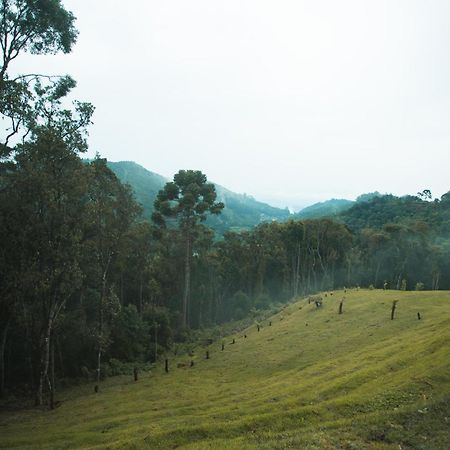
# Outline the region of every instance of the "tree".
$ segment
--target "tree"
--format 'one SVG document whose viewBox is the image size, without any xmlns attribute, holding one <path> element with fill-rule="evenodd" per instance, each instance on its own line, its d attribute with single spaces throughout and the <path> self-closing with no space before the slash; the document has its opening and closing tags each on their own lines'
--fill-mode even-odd
<svg viewBox="0 0 450 450">
<path fill-rule="evenodd" d="M 23 294 L 22 303 L 35 323 L 40 323 L 37 339 L 38 349 L 39 380 L 36 393 L 37 403 L 42 405 L 44 387 L 47 383 L 52 394 L 53 388 L 49 375 L 50 354 L 54 330 L 67 301 L 81 283 L 81 274 L 79 260 L 82 235 L 82 224 L 80 220 L 84 210 L 84 167 L 76 153 L 67 146 L 59 134 L 53 129 L 42 130 L 34 139 L 19 147 L 16 157 L 16 170 L 9 174 L 10 186 L 15 192 L 17 216 L 20 221 L 16 227 L 20 244 L 16 251 L 20 252 L 22 263 L 16 269 L 19 273 L 19 292 Z"/>
<path fill-rule="evenodd" d="M 0 159 L 8 157 L 12 150 L 8 147 L 10 139 L 24 129 L 23 139 L 28 135 L 29 129 L 36 125 L 41 117 L 37 112 L 43 105 L 37 106 L 38 101 L 43 97 L 43 83 L 47 85 L 45 90 L 50 90 L 55 97 L 51 99 L 54 106 L 56 100 L 65 96 L 69 90 L 75 86 L 74 80 L 67 76 L 51 76 L 32 73 L 19 75 L 11 77 L 9 71 L 11 63 L 23 52 L 29 52 L 33 54 L 54 54 L 58 52 L 69 53 L 76 40 L 78 33 L 74 25 L 75 17 L 63 7 L 60 0 L 1 0 L 0 7 L 0 44 L 2 54 L 0 64 L 0 115 L 10 125 L 4 130 L 5 136 L 1 138 Z"/>
<path fill-rule="evenodd" d="M 9 65 L 22 51 L 34 54 L 46 54 L 60 52 L 69 53 L 76 40 L 78 33 L 74 25 L 75 17 L 63 7 L 60 0 L 1 0 L 0 11 L 0 43 L 2 51 L 2 58 L 0 70 L 0 83 L 6 78 Z"/>
<path fill-rule="evenodd" d="M 111 270 L 120 250 L 123 239 L 140 211 L 139 207 L 134 201 L 129 187 L 122 185 L 115 175 L 106 165 L 106 160 L 98 157 L 88 166 L 90 176 L 88 192 L 89 196 L 86 215 L 87 224 L 86 231 L 86 239 L 84 253 L 91 270 L 90 277 L 91 287 L 98 291 L 98 317 L 96 325 L 97 345 L 97 384 L 100 380 L 102 355 L 110 343 L 109 336 L 110 331 L 109 324 L 111 318 L 119 308 L 117 296 L 111 284 Z"/>
<path fill-rule="evenodd" d="M 154 203 L 155 211 L 152 216 L 153 221 L 158 225 L 164 228 L 167 220 L 173 219 L 177 223 L 184 240 L 185 246 L 184 289 L 183 294 L 181 325 L 184 329 L 189 326 L 188 312 L 190 296 L 191 262 L 194 231 L 198 223 L 206 220 L 208 213 L 218 215 L 224 207 L 223 203 L 215 201 L 217 196 L 214 185 L 207 182 L 207 177 L 201 171 L 187 170 L 180 170 L 174 177 L 173 182 L 168 182 L 162 190 L 160 190 Z"/>
</svg>

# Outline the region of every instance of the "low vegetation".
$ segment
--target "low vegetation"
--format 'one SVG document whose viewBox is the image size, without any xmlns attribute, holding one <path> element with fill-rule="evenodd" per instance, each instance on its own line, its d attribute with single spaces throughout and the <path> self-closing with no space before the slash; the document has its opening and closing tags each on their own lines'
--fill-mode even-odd
<svg viewBox="0 0 450 450">
<path fill-rule="evenodd" d="M 289 304 L 277 314 L 261 322 L 259 333 L 256 325 L 215 341 L 208 346 L 199 345 L 192 349 L 193 357 L 187 354 L 169 355 L 169 373 L 164 373 L 164 359 L 151 370 L 140 374 L 136 383 L 131 375 L 107 379 L 98 395 L 94 394 L 92 384 L 58 392 L 60 406 L 52 411 L 35 409 L 17 412 L 4 412 L 0 417 L 0 448 L 110 448 L 263 449 L 301 448 L 306 449 L 403 449 L 444 450 L 450 440 L 450 298 L 449 292 L 409 292 L 352 289 L 322 295 L 322 307 L 317 307 L 305 298 Z M 390 317 L 393 300 L 398 300 L 394 321 Z M 339 304 L 345 296 L 344 313 L 338 314 Z"/>
</svg>

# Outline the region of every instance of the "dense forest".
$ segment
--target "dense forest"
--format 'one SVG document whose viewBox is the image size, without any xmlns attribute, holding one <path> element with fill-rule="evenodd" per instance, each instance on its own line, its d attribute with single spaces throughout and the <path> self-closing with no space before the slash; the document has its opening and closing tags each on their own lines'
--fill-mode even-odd
<svg viewBox="0 0 450 450">
<path fill-rule="evenodd" d="M 72 15 L 58 2 L 35 2 L 3 1 L 1 37 L 3 56 L 0 77 L 0 111 L 6 128 L 2 129 L 0 180 L 0 226 L 2 241 L 0 256 L 0 392 L 33 392 L 37 404 L 43 404 L 59 380 L 93 376 L 99 381 L 119 364 L 154 361 L 176 341 L 188 339 L 190 330 L 207 327 L 242 318 L 291 298 L 345 286 L 359 286 L 395 289 L 450 289 L 450 192 L 433 201 L 428 191 L 409 197 L 377 196 L 356 204 L 332 219 L 266 221 L 247 231 L 226 231 L 218 221 L 227 209 L 202 172 L 182 169 L 154 196 L 152 219 L 146 219 L 129 186 L 123 185 L 100 156 L 88 162 L 81 159 L 87 148 L 87 131 L 94 108 L 88 103 L 74 102 L 72 109 L 66 109 L 66 98 L 76 85 L 70 77 L 46 77 L 34 74 L 10 76 L 10 65 L 21 51 L 39 54 L 70 51 L 77 37 Z M 220 224 L 219 237 L 210 224 Z"/>
</svg>

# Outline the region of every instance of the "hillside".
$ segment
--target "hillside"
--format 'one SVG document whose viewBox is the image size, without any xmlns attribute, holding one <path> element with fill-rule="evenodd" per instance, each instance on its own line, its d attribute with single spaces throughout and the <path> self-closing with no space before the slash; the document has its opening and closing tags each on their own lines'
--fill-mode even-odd
<svg viewBox="0 0 450 450">
<path fill-rule="evenodd" d="M 170 356 L 170 371 L 165 375 L 162 363 L 151 372 L 142 374 L 137 384 L 128 377 L 112 378 L 103 383 L 100 394 L 94 394 L 92 384 L 62 391 L 58 395 L 62 405 L 54 411 L 33 410 L 0 414 L 0 448 L 59 448 L 238 449 L 326 449 L 445 450 L 450 439 L 450 300 L 448 291 L 414 292 L 356 290 L 326 296 L 320 309 L 304 300 L 291 304 L 263 324 L 260 333 L 255 326 L 225 338 L 225 350 L 221 351 L 221 340 L 209 346 L 210 359 L 205 359 L 205 347 L 196 347 L 194 359 L 187 355 Z M 395 321 L 389 320 L 392 300 L 399 300 Z M 337 315 L 338 302 L 345 295 L 344 314 Z M 421 313 L 422 319 L 417 321 L 417 312 Z M 177 368 L 177 363 L 184 363 L 185 367 Z M 195 365 L 189 368 L 191 358 Z"/>
<path fill-rule="evenodd" d="M 313 219 L 325 217 L 332 217 L 336 216 L 340 213 L 352 207 L 355 202 L 350 200 L 342 199 L 332 199 L 322 202 L 316 203 L 310 206 L 304 208 L 293 216 L 294 219 L 300 220 L 309 219 Z"/>
<path fill-rule="evenodd" d="M 157 194 L 163 187 L 168 180 L 162 176 L 148 170 L 136 163 L 131 161 L 112 162 L 108 161 L 107 165 L 116 175 L 122 183 L 129 184 L 132 188 L 136 199 L 144 207 L 144 215 L 149 218 L 153 209 L 153 202 Z"/>
<path fill-rule="evenodd" d="M 225 204 L 225 208 L 220 216 L 209 218 L 207 223 L 220 233 L 230 230 L 248 229 L 262 222 L 274 220 L 283 220 L 290 216 L 288 209 L 282 209 L 271 206 L 256 200 L 252 197 L 244 194 L 237 194 L 221 186 L 216 184 L 216 188 L 218 196 L 218 200 Z M 150 218 L 153 210 L 153 202 L 158 192 L 168 180 L 157 174 L 149 171 L 136 163 L 127 161 L 119 162 L 108 162 L 108 165 L 122 182 L 130 185 L 135 195 L 136 200 L 143 206 L 143 213 L 146 218 Z"/>
<path fill-rule="evenodd" d="M 252 197 L 244 194 L 237 194 L 217 184 L 216 187 L 218 201 L 224 202 L 225 208 L 219 216 L 209 217 L 206 222 L 217 231 L 222 233 L 228 230 L 233 231 L 252 228 L 256 225 L 263 222 L 269 222 L 273 220 L 282 221 L 290 217 L 289 210 L 277 208 L 256 200 Z"/>
<path fill-rule="evenodd" d="M 377 191 L 359 195 L 355 201 L 344 199 L 331 199 L 308 206 L 296 213 L 292 218 L 298 220 L 326 218 L 336 218 L 344 214 L 356 205 L 363 205 L 368 202 L 383 196 Z"/>
<path fill-rule="evenodd" d="M 429 228 L 442 235 L 449 235 L 450 226 L 450 192 L 435 201 L 426 201 L 415 196 L 410 196 L 398 197 L 391 195 L 385 195 L 374 198 L 369 201 L 355 203 L 351 208 L 345 211 L 340 215 L 340 219 L 348 225 L 351 229 L 356 231 L 366 228 L 371 228 L 380 229 L 385 225 L 391 223 L 400 223 L 407 224 L 419 221 L 426 223 Z"/>
</svg>

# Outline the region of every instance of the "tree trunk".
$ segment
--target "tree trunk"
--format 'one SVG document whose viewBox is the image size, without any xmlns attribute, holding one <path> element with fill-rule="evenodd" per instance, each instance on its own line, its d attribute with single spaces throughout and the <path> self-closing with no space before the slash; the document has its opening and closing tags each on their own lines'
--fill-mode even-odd
<svg viewBox="0 0 450 450">
<path fill-rule="evenodd" d="M 432 274 L 432 290 L 438 290 L 439 288 L 439 282 L 440 272 L 438 271 L 434 271 Z"/>
<path fill-rule="evenodd" d="M 55 345 L 57 346 L 58 352 L 59 361 L 60 371 L 60 375 L 63 379 L 65 375 L 64 360 L 63 358 L 61 346 L 58 338 L 56 337 Z"/>
<path fill-rule="evenodd" d="M 400 273 L 398 276 L 396 288 L 398 290 L 400 290 L 401 284 L 401 278 L 402 274 Z"/>
<path fill-rule="evenodd" d="M 139 313 L 142 317 L 143 307 L 143 275 L 141 271 L 140 278 L 139 297 Z"/>
<path fill-rule="evenodd" d="M 298 244 L 296 254 L 294 259 L 293 282 L 294 283 L 293 290 L 293 295 L 295 299 L 298 295 L 298 292 L 300 276 L 300 266 L 301 252 L 301 248 L 300 244 Z"/>
<path fill-rule="evenodd" d="M 378 283 L 379 273 L 381 267 L 381 263 L 379 262 L 377 262 L 376 273 L 375 271 L 374 287 L 377 287 Z"/>
<path fill-rule="evenodd" d="M 102 351 L 103 329 L 103 293 L 102 296 L 100 312 L 99 337 L 98 343 L 97 358 L 97 368 L 96 370 L 97 374 L 96 379 L 97 385 L 96 392 L 98 392 L 98 388 L 101 376 L 101 363 Z"/>
<path fill-rule="evenodd" d="M 121 279 L 120 296 L 120 302 L 122 306 L 125 304 L 124 295 L 124 277 L 123 268 L 121 271 Z"/>
<path fill-rule="evenodd" d="M 158 347 L 157 340 L 158 333 L 157 331 L 158 325 L 156 321 L 154 323 L 155 330 L 154 331 L 154 359 L 156 364 L 157 358 L 157 345 Z"/>
<path fill-rule="evenodd" d="M 103 272 L 102 279 L 102 283 L 100 303 L 99 320 L 99 336 L 98 341 L 97 364 L 97 375 L 96 379 L 97 383 L 95 392 L 98 392 L 101 375 L 101 361 L 103 346 L 103 336 L 104 308 L 106 295 L 107 283 L 107 275 L 111 258 L 111 253 L 108 258 L 106 266 Z"/>
<path fill-rule="evenodd" d="M 43 403 L 43 395 L 44 383 L 48 378 L 48 372 L 50 356 L 50 342 L 53 324 L 53 312 L 51 312 L 48 322 L 43 344 L 42 354 L 41 359 L 41 369 L 40 374 L 38 391 L 37 400 L 38 405 L 41 406 Z"/>
<path fill-rule="evenodd" d="M 189 232 L 186 237 L 186 243 L 185 266 L 185 281 L 183 298 L 182 311 L 182 323 L 181 325 L 183 329 L 188 328 L 189 325 L 188 320 L 188 308 L 190 296 L 190 287 L 191 265 L 191 256 L 192 252 L 191 247 L 191 237 Z"/>
<path fill-rule="evenodd" d="M 102 354 L 101 345 L 99 345 L 97 355 L 97 368 L 96 370 L 97 374 L 96 378 L 97 386 L 99 385 L 101 372 L 101 358 Z M 97 389 L 98 391 L 98 386 Z"/>
<path fill-rule="evenodd" d="M 3 330 L 1 339 L 0 348 L 0 398 L 4 398 L 6 393 L 5 392 L 5 381 L 6 377 L 5 370 L 5 353 L 9 323 L 9 318 Z"/>
<path fill-rule="evenodd" d="M 54 409 L 55 387 L 55 361 L 54 350 L 55 344 L 54 339 L 52 339 L 50 345 L 50 377 L 49 381 L 50 399 L 50 409 Z"/>
<path fill-rule="evenodd" d="M 31 337 L 29 317 L 25 303 L 22 298 L 21 304 L 25 327 L 25 331 L 26 355 L 27 353 L 26 359 L 28 364 L 29 376 L 30 387 L 32 392 L 36 392 L 35 377 L 35 367 L 33 363 L 33 352 L 32 341 Z M 35 399 L 35 404 L 37 407 L 38 401 L 38 397 L 36 394 Z"/>
</svg>

